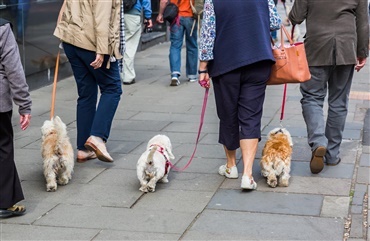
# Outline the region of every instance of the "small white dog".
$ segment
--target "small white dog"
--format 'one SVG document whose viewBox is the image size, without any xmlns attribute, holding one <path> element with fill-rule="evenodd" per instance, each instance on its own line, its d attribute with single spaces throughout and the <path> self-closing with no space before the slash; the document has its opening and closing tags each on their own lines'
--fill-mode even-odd
<svg viewBox="0 0 370 241">
<path fill-rule="evenodd" d="M 149 141 L 147 145 L 147 149 L 140 157 L 137 163 L 137 176 L 140 182 L 141 186 L 139 190 L 143 192 L 155 192 L 156 183 L 159 181 L 166 183 L 168 182 L 168 174 L 170 170 L 170 160 L 176 159 L 175 158 L 172 152 L 172 146 L 169 138 L 165 135 L 156 135 Z"/>
<path fill-rule="evenodd" d="M 72 174 L 74 166 L 74 156 L 73 149 L 67 134 L 67 127 L 57 115 L 51 120 L 46 120 L 41 128 L 42 136 L 42 144 L 41 149 L 43 161 L 43 166 L 44 176 L 46 180 L 46 189 L 48 192 L 57 190 L 57 183 L 60 185 L 66 185 L 72 177 Z"/>
<path fill-rule="evenodd" d="M 267 140 L 262 153 L 262 158 L 260 162 L 261 170 L 261 175 L 267 178 L 267 184 L 271 187 L 281 186 L 285 186 L 285 187 L 289 185 L 290 171 L 292 150 L 293 142 L 290 133 L 284 128 L 276 128 L 269 132 Z M 279 180 L 276 179 L 279 178 Z"/>
</svg>

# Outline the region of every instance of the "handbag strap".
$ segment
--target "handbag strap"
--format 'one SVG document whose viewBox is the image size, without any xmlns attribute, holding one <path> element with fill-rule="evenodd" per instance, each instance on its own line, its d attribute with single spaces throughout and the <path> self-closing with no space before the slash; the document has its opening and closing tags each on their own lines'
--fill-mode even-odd
<svg viewBox="0 0 370 241">
<path fill-rule="evenodd" d="M 284 25 L 281 25 L 281 30 L 280 28 L 281 36 L 281 48 L 284 48 L 284 41 L 283 32 L 284 32 L 290 44 L 291 45 L 295 44 L 294 43 L 289 33 Z"/>
<path fill-rule="evenodd" d="M 60 50 L 59 49 L 56 60 L 56 64 L 55 68 L 54 77 L 52 93 L 51 108 L 50 114 L 50 118 L 51 120 L 54 116 L 55 107 L 56 91 L 58 75 L 59 65 L 60 54 Z"/>
</svg>

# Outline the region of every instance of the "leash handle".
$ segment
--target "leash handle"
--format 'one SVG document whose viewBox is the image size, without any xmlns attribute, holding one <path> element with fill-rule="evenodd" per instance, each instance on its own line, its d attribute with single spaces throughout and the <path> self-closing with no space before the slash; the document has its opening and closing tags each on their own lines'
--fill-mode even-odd
<svg viewBox="0 0 370 241">
<path fill-rule="evenodd" d="M 50 115 L 50 119 L 52 119 L 54 117 L 55 107 L 56 91 L 58 75 L 59 65 L 60 54 L 60 50 L 59 50 L 57 55 L 56 62 L 54 77 L 52 93 L 51 108 Z"/>
<path fill-rule="evenodd" d="M 189 160 L 185 166 L 181 168 L 179 168 L 174 165 L 170 162 L 169 163 L 169 164 L 173 170 L 178 171 L 178 172 L 183 171 L 188 168 L 192 161 L 196 152 L 200 136 L 204 120 L 205 112 L 208 98 L 209 92 L 209 88 L 206 88 L 205 91 L 202 108 L 200 120 L 200 124 L 198 129 L 198 133 L 197 136 L 194 150 Z"/>
<path fill-rule="evenodd" d="M 287 84 L 284 84 L 284 90 L 283 95 L 282 106 L 281 111 L 280 122 L 283 120 L 284 116 L 285 106 L 286 100 Z"/>
</svg>

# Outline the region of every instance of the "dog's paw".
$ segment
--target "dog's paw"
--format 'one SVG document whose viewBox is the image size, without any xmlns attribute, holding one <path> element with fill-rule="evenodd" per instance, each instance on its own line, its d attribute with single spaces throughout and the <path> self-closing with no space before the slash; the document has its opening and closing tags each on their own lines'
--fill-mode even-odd
<svg viewBox="0 0 370 241">
<path fill-rule="evenodd" d="M 289 180 L 287 179 L 281 179 L 279 183 L 279 186 L 284 187 L 288 187 L 289 185 Z"/>
<path fill-rule="evenodd" d="M 147 186 L 141 186 L 139 189 L 140 191 L 145 192 L 146 192 L 147 194 L 148 190 Z"/>
<path fill-rule="evenodd" d="M 161 182 L 164 183 L 168 183 L 169 182 L 168 178 L 165 177 L 161 179 Z"/>
<path fill-rule="evenodd" d="M 267 184 L 271 187 L 275 188 L 277 185 L 277 179 L 268 179 L 267 182 Z"/>
<path fill-rule="evenodd" d="M 148 185 L 147 189 L 149 193 L 150 192 L 154 192 L 155 190 L 155 184 L 153 185 Z"/>
<path fill-rule="evenodd" d="M 63 177 L 59 179 L 58 178 L 57 183 L 60 185 L 67 185 L 69 181 L 70 180 L 66 177 Z"/>
<path fill-rule="evenodd" d="M 54 184 L 47 184 L 46 189 L 47 192 L 55 192 L 57 190 L 57 186 L 56 183 L 52 183 Z"/>
</svg>

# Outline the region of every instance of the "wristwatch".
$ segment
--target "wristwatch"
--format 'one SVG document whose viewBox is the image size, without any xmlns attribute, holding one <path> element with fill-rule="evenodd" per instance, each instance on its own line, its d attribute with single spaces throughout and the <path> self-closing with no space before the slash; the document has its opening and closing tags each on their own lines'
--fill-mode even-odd
<svg viewBox="0 0 370 241">
<path fill-rule="evenodd" d="M 207 68 L 206 70 L 198 70 L 198 74 L 208 73 L 208 72 Z"/>
</svg>

